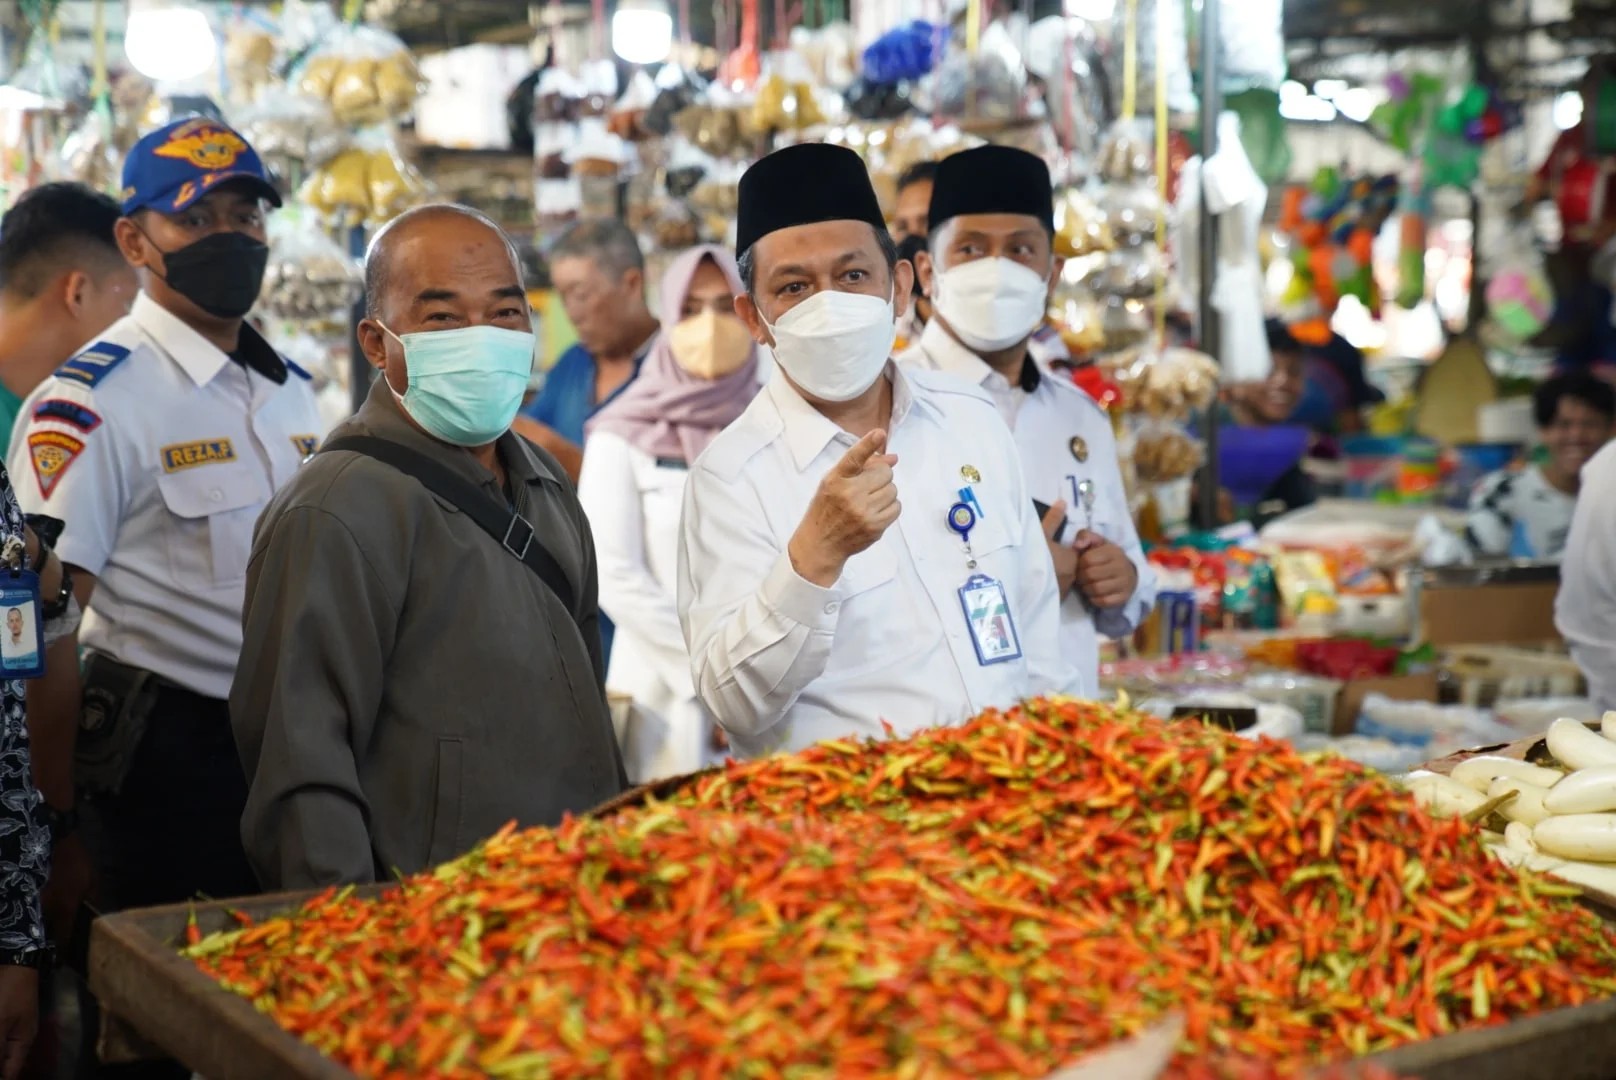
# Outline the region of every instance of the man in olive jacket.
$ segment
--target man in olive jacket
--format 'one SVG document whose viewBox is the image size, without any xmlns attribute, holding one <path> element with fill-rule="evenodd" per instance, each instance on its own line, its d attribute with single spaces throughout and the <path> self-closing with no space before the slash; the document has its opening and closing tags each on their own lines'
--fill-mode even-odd
<svg viewBox="0 0 1616 1080">
<path fill-rule="evenodd" d="M 251 788 L 241 827 L 245 849 L 263 885 L 270 890 L 362 882 L 420 870 L 460 855 L 513 819 L 524 826 L 556 824 L 566 812 L 582 812 L 623 790 L 625 779 L 603 692 L 595 557 L 590 531 L 571 482 L 553 457 L 508 431 L 532 365 L 530 318 L 515 252 L 497 225 L 462 207 L 434 206 L 406 214 L 376 237 L 366 267 L 368 318 L 360 325 L 359 344 L 381 375 L 360 412 L 331 436 L 373 436 L 428 456 L 502 509 L 518 513 L 563 571 L 573 610 L 539 575 L 463 512 L 407 473 L 363 451 L 330 448 L 312 457 L 267 509 L 256 529 L 247 585 L 243 651 L 231 698 L 232 722 Z"/>
</svg>

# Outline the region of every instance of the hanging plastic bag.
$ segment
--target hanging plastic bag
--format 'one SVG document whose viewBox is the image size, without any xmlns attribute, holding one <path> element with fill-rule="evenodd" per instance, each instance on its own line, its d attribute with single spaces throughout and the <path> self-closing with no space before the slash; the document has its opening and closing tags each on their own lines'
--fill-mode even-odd
<svg viewBox="0 0 1616 1080">
<path fill-rule="evenodd" d="M 256 311 L 271 318 L 308 321 L 334 319 L 349 310 L 358 299 L 364 285 L 360 264 L 331 239 L 316 216 L 289 208 L 270 219 L 270 257 Z"/>
<path fill-rule="evenodd" d="M 395 35 L 367 26 L 342 26 L 320 43 L 303 61 L 295 81 L 299 94 L 328 103 L 340 123 L 351 126 L 375 124 L 403 116 L 413 105 L 424 85 L 412 54 Z"/>
</svg>

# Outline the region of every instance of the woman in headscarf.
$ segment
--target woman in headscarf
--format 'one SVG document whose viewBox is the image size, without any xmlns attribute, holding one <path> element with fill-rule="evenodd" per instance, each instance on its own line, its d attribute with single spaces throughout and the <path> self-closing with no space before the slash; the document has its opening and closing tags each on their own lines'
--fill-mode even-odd
<svg viewBox="0 0 1616 1080">
<path fill-rule="evenodd" d="M 677 547 L 684 488 L 689 466 L 711 440 L 743 412 L 759 388 L 758 352 L 747 328 L 733 312 L 733 298 L 744 290 L 733 258 L 723 247 L 703 244 L 682 254 L 668 268 L 662 280 L 659 312 L 663 325 L 634 383 L 593 418 L 588 427 L 579 495 L 593 530 L 599 570 L 599 604 L 617 626 L 606 686 L 635 698 L 636 714 L 624 748 L 631 778 L 640 783 L 700 768 L 713 726 L 696 698 L 676 605 Z"/>
</svg>

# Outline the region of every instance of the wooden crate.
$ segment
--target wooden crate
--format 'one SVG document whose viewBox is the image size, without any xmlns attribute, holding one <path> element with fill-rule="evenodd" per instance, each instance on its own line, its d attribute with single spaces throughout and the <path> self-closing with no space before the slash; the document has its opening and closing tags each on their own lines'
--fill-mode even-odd
<svg viewBox="0 0 1616 1080">
<path fill-rule="evenodd" d="M 223 989 L 177 952 L 192 905 L 177 905 L 109 915 L 93 924 L 90 961 L 91 986 L 107 1013 L 146 1042 L 211 1080 L 353 1080 L 353 1074 L 289 1034 L 238 996 Z M 1400 1075 L 1421 1080 L 1611 1080 L 1616 1077 L 1616 999 L 1523 1019 L 1504 1026 L 1469 1031 L 1401 1048 L 1374 1058 Z M 204 934 L 236 926 L 226 907 L 234 907 L 257 919 L 288 910 L 313 894 L 295 892 L 236 902 L 195 905 L 198 926 Z M 126 1032 L 112 1035 L 128 1043 Z"/>
</svg>

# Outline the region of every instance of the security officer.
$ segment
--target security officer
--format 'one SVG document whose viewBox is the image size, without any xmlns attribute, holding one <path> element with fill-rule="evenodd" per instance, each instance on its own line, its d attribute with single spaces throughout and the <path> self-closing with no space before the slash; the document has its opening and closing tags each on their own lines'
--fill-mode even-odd
<svg viewBox="0 0 1616 1080">
<path fill-rule="evenodd" d="M 257 154 L 238 133 L 213 120 L 177 121 L 140 139 L 125 162 L 117 241 L 143 285 L 130 313 L 57 371 L 26 400 L 8 455 L 22 507 L 67 522 L 57 548 L 86 612 L 80 633 L 86 654 L 80 696 L 72 648 L 29 697 L 47 799 L 59 837 L 52 880 L 57 892 L 84 888 L 86 849 L 72 832 L 75 793 L 86 797 L 96 828 L 87 831 L 103 910 L 253 893 L 258 886 L 242 851 L 239 824 L 247 792 L 226 703 L 241 645 L 244 584 L 254 523 L 265 505 L 315 447 L 320 426 L 308 375 L 283 358 L 244 320 L 255 302 L 267 261 L 265 212 L 281 202 Z"/>
<path fill-rule="evenodd" d="M 929 250 L 917 256 L 918 271 L 935 311 L 919 343 L 898 359 L 907 366 L 953 373 L 986 390 L 1013 431 L 1023 470 L 1053 555 L 1062 594 L 1061 639 L 1063 658 L 1079 668 L 1087 694 L 1098 694 L 1098 632 L 1114 638 L 1131 633 L 1154 602 L 1155 579 L 1143 555 L 1124 492 L 1110 422 L 1094 400 L 1068 380 L 1040 366 L 1031 351 L 1062 263 L 1054 254 L 1052 188 L 1046 164 L 1033 154 L 1007 147 L 987 146 L 956 154 L 939 163 L 930 206 Z"/>
<path fill-rule="evenodd" d="M 874 736 L 958 723 L 977 712 L 1045 693 L 1077 691 L 1078 675 L 1058 654 L 1059 603 L 1054 572 L 1010 434 L 984 392 L 952 376 L 896 368 L 890 353 L 910 292 L 912 267 L 897 257 L 863 163 L 847 148 L 802 143 L 763 158 L 744 174 L 739 185 L 738 264 L 746 292 L 735 304 L 758 344 L 771 347 L 780 371 L 692 465 L 686 486 L 680 551 L 678 605 L 698 696 L 728 732 L 738 756 L 753 757 L 845 736 Z"/>
</svg>

